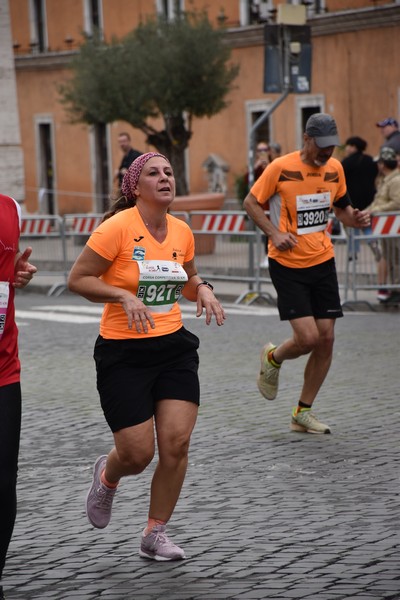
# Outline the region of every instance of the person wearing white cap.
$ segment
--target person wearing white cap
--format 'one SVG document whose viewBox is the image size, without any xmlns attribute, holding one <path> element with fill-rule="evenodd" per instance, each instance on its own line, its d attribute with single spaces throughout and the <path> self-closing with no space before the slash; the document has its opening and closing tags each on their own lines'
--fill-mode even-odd
<svg viewBox="0 0 400 600">
<path fill-rule="evenodd" d="M 396 212 L 400 211 L 400 172 L 397 165 L 397 156 L 395 150 L 390 147 L 382 147 L 378 159 L 378 167 L 383 177 L 380 182 L 373 201 L 369 207 L 371 214 L 385 212 Z M 385 304 L 400 304 L 400 241 L 396 238 L 386 237 L 381 240 L 382 246 L 382 258 L 378 264 L 378 281 L 381 285 L 389 277 L 391 285 L 391 289 L 385 288 L 378 290 L 378 299 Z"/>
<path fill-rule="evenodd" d="M 297 406 L 293 408 L 291 419 L 291 429 L 295 431 L 322 434 L 330 433 L 330 427 L 319 421 L 311 411 L 313 403 L 328 373 L 332 359 L 335 319 L 343 316 L 339 293 L 332 240 L 327 232 L 329 214 L 332 209 L 339 220 L 347 227 L 365 227 L 371 225 L 369 212 L 352 207 L 347 192 L 342 164 L 332 157 L 335 147 L 340 144 L 336 124 L 332 116 L 324 113 L 315 113 L 306 122 L 303 149 L 275 159 L 267 167 L 252 187 L 244 202 L 245 209 L 256 224 L 269 238 L 269 266 L 271 278 L 277 293 L 277 303 L 281 320 L 289 320 L 293 335 L 278 345 L 271 343 L 265 345 L 261 353 L 261 367 L 257 382 L 260 393 L 269 400 L 275 399 L 278 391 L 278 379 L 283 362 L 304 355 L 310 355 L 305 368 L 303 386 Z M 269 207 L 269 217 L 264 213 Z"/>
<path fill-rule="evenodd" d="M 400 154 L 400 132 L 399 128 L 398 121 L 392 117 L 389 117 L 376 123 L 376 126 L 380 128 L 383 136 L 384 140 L 382 147 L 389 147 L 395 150 L 396 154 Z"/>
</svg>

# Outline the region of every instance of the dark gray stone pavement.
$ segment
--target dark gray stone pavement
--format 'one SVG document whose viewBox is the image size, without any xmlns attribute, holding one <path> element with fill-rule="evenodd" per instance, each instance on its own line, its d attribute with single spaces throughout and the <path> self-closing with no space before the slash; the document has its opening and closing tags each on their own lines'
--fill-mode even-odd
<svg viewBox="0 0 400 600">
<path fill-rule="evenodd" d="M 92 347 L 98 330 L 97 315 L 100 307 L 68 294 L 55 298 L 19 292 L 17 300 L 21 360 L 23 364 L 23 424 L 18 492 L 20 508 L 3 580 L 7 600 L 217 600 L 221 599 L 262 600 L 375 600 L 400 598 L 400 512 L 399 459 L 400 455 L 399 354 L 400 317 L 398 312 L 348 312 L 337 323 L 333 364 L 315 405 L 315 413 L 333 428 L 330 436 L 301 435 L 289 431 L 290 411 L 298 398 L 306 358 L 286 363 L 282 369 L 280 393 L 274 403 L 260 397 L 256 385 L 260 348 L 267 340 L 278 342 L 289 334 L 289 326 L 280 322 L 275 309 L 267 306 L 228 306 L 228 320 L 222 328 L 208 327 L 184 307 L 185 325 L 200 337 L 202 405 L 191 445 L 189 470 L 179 503 L 168 528 L 172 538 L 185 549 L 188 559 L 177 563 L 158 563 L 138 557 L 139 538 L 146 521 L 150 480 L 154 464 L 142 475 L 122 481 L 116 498 L 112 520 L 107 530 L 96 530 L 88 524 L 83 506 L 95 458 L 110 449 L 113 440 L 101 413 L 95 386 Z"/>
</svg>

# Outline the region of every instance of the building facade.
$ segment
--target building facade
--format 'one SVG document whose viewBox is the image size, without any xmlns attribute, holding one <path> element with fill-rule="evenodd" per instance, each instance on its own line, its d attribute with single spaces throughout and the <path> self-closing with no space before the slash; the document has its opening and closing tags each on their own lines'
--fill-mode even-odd
<svg viewBox="0 0 400 600">
<path fill-rule="evenodd" d="M 25 195 L 23 154 L 20 136 L 20 130 L 15 73 L 8 2 L 1 2 L 0 7 L 0 56 L 1 74 L 0 99 L 0 163 L 2 167 L 0 174 L 0 190 L 5 194 L 11 196 L 20 202 L 24 200 Z"/>
<path fill-rule="evenodd" d="M 14 71 L 7 81 L 9 97 L 17 98 L 18 111 L 0 119 L 2 138 L 11 125 L 10 143 L 24 155 L 23 178 L 17 171 L 9 189 L 19 188 L 14 195 L 24 201 L 26 211 L 53 214 L 102 212 L 114 187 L 113 174 L 121 159 L 116 137 L 120 131 L 129 131 L 134 147 L 142 151 L 154 150 L 147 143 L 143 133 L 122 122 L 93 127 L 82 124 L 70 124 L 57 88 L 70 77 L 69 63 L 83 39 L 83 32 L 89 35 L 98 27 L 106 40 L 123 36 L 136 27 L 141 20 L 158 12 L 171 19 L 181 9 L 206 9 L 211 23 L 224 27 L 225 37 L 232 50 L 231 61 L 240 65 L 240 72 L 229 95 L 229 106 L 214 117 L 195 120 L 187 157 L 187 172 L 190 191 L 197 194 L 209 188 L 205 164 L 211 154 L 227 165 L 227 197 L 235 197 L 235 180 L 246 171 L 251 143 L 260 139 L 279 143 L 285 153 L 301 147 L 304 124 L 311 112 L 325 111 L 335 115 L 343 143 L 349 135 L 359 135 L 367 140 L 370 153 L 375 154 L 382 142 L 376 122 L 388 116 L 400 117 L 400 66 L 396 59 L 400 54 L 400 0 L 310 0 L 306 2 L 277 0 L 190 0 L 8 0 L 8 10 L 0 11 L 0 29 L 9 28 L 9 35 L 1 38 L 0 46 L 10 45 L 14 55 Z M 310 27 L 312 55 L 310 86 L 299 93 L 290 93 L 281 101 L 282 92 L 264 92 L 265 58 L 265 25 L 275 25 L 283 4 L 304 6 L 306 24 Z M 255 131 L 254 122 L 263 121 Z M 21 173 L 22 161 L 19 157 L 17 162 Z M 12 90 L 13 76 L 17 86 Z"/>
</svg>

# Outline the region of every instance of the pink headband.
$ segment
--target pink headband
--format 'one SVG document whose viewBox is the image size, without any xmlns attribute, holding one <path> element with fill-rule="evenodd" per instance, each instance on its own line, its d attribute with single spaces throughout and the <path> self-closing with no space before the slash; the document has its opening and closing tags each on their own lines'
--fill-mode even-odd
<svg viewBox="0 0 400 600">
<path fill-rule="evenodd" d="M 159 153 L 155 152 L 148 152 L 137 157 L 131 164 L 124 176 L 121 187 L 122 194 L 129 200 L 133 199 L 135 198 L 134 191 L 136 187 L 141 173 L 144 166 L 148 160 L 154 157 L 158 156 L 164 158 L 168 162 L 169 162 L 167 158 L 163 155 Z"/>
</svg>

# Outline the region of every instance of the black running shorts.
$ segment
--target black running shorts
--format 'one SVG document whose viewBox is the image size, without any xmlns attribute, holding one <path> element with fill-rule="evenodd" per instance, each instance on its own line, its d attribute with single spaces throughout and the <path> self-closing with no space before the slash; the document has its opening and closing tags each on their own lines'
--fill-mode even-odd
<svg viewBox="0 0 400 600">
<path fill-rule="evenodd" d="M 183 327 L 172 334 L 144 339 L 114 340 L 98 337 L 95 344 L 94 353 L 97 375 L 97 386 L 103 411 L 108 424 L 113 432 L 145 422 L 154 415 L 156 402 L 165 399 L 175 399 L 189 401 L 199 405 L 200 395 L 198 373 L 199 359 L 198 355 L 199 339 Z"/>
<path fill-rule="evenodd" d="M 317 319 L 335 319 L 343 316 L 339 291 L 335 262 L 333 258 L 325 262 L 315 266 L 304 268 L 289 268 L 270 258 L 269 263 L 270 276 L 277 293 L 278 308 L 281 320 L 290 320 L 308 316 L 312 316 Z"/>
</svg>

